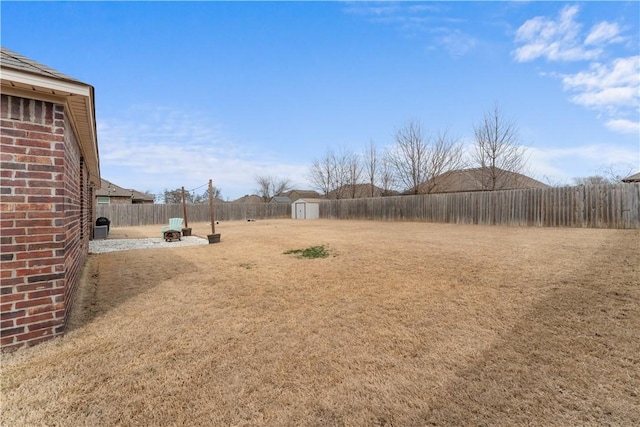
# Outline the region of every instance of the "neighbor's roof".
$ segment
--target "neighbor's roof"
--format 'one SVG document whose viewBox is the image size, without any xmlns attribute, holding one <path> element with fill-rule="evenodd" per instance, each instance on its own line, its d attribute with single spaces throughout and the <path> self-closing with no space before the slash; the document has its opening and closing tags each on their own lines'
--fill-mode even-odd
<svg viewBox="0 0 640 427">
<path fill-rule="evenodd" d="M 287 196 L 273 196 L 271 200 L 276 203 L 291 203 L 291 199 Z"/>
<path fill-rule="evenodd" d="M 104 179 L 101 179 L 101 187 L 95 191 L 95 196 L 122 197 L 132 197 L 133 199 L 140 200 L 154 201 L 154 198 L 147 195 L 139 191 L 130 189 L 126 189 L 116 185 Z"/>
<path fill-rule="evenodd" d="M 425 190 L 432 185 L 431 193 L 441 193 L 462 192 L 481 191 L 486 188 L 488 177 L 488 169 L 478 168 L 472 168 L 449 171 L 429 180 L 421 185 Z M 498 169 L 499 172 L 496 184 L 496 190 L 501 190 L 531 188 L 548 188 L 549 186 L 539 181 L 519 173 Z"/>
<path fill-rule="evenodd" d="M 377 186 L 373 186 L 369 183 L 365 183 L 363 184 L 358 184 L 352 185 L 348 184 L 344 185 L 339 188 L 328 193 L 327 196 L 328 199 L 335 199 L 338 194 L 343 198 L 363 198 L 380 197 L 384 194 L 384 190 Z M 372 188 L 373 190 L 373 196 L 372 193 Z"/>
<path fill-rule="evenodd" d="M 640 172 L 637 173 L 632 175 L 631 175 L 621 180 L 624 182 L 640 182 Z"/>
<path fill-rule="evenodd" d="M 99 160 L 95 114 L 94 87 L 35 61 L 4 47 L 0 47 L 0 59 L 2 94 L 63 104 L 69 112 L 71 125 L 77 138 L 93 184 L 98 186 L 100 178 Z"/>
<path fill-rule="evenodd" d="M 246 195 L 242 197 L 233 201 L 233 203 L 253 203 L 257 204 L 260 203 L 264 203 L 264 201 L 260 196 L 256 195 Z"/>
</svg>

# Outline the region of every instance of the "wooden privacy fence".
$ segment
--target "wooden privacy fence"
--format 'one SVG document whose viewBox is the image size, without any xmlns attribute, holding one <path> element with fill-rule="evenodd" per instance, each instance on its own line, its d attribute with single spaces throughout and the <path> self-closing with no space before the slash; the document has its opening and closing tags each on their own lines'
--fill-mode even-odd
<svg viewBox="0 0 640 427">
<path fill-rule="evenodd" d="M 96 218 L 105 217 L 109 219 L 112 227 L 121 227 L 160 224 L 168 224 L 169 218 L 184 217 L 182 204 L 111 204 L 109 205 L 98 205 L 96 209 Z M 214 205 L 215 218 L 219 221 L 277 218 L 291 218 L 291 204 L 276 204 L 272 203 L 256 204 L 226 203 L 218 203 Z M 211 222 L 209 203 L 204 204 L 187 204 L 187 216 L 188 222 Z"/>
<path fill-rule="evenodd" d="M 320 206 L 320 217 L 336 219 L 363 219 L 397 221 L 419 221 L 470 224 L 542 226 L 549 227 L 630 228 L 640 228 L 640 183 L 622 183 L 622 184 L 533 189 L 438 194 L 359 199 L 344 199 L 321 201 Z"/>
<path fill-rule="evenodd" d="M 326 200 L 320 202 L 320 217 L 331 219 L 360 219 L 398 221 L 418 221 L 469 224 L 537 226 L 553 227 L 628 228 L 640 229 L 640 183 L 623 183 L 623 184 L 478 192 L 457 193 L 353 199 Z M 113 204 L 98 206 L 96 210 L 97 217 L 108 217 L 113 227 L 118 227 L 168 223 L 169 218 L 184 216 L 182 204 L 146 204 L 127 205 Z M 277 218 L 291 218 L 291 204 L 256 204 L 224 203 L 214 204 L 215 218 L 220 221 Z M 187 204 L 188 222 L 210 222 L 209 204 Z"/>
</svg>

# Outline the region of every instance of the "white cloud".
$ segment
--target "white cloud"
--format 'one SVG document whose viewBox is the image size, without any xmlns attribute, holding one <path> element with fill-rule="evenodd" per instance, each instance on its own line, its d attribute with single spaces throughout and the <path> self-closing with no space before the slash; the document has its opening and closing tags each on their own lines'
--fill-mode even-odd
<svg viewBox="0 0 640 427">
<path fill-rule="evenodd" d="M 640 135 L 640 121 L 635 121 L 624 119 L 613 119 L 606 122 L 606 126 L 611 130 L 618 133 L 627 134 L 633 134 Z"/>
<path fill-rule="evenodd" d="M 475 48 L 478 43 L 476 39 L 469 35 L 459 30 L 449 30 L 447 29 L 442 31 L 444 33 L 438 39 L 438 45 L 444 47 L 452 57 L 459 58 Z"/>
<path fill-rule="evenodd" d="M 369 17 L 376 22 L 375 18 L 386 17 L 391 17 L 395 19 L 406 19 L 415 16 L 416 14 L 431 13 L 435 13 L 441 10 L 440 5 L 434 4 L 418 4 L 398 2 L 350 2 L 344 11 L 350 14 Z"/>
<path fill-rule="evenodd" d="M 541 58 L 545 58 L 551 61 L 562 61 L 591 60 L 599 58 L 603 51 L 600 47 L 589 48 L 580 39 L 581 25 L 575 21 L 579 11 L 579 6 L 564 6 L 556 20 L 545 17 L 535 17 L 525 22 L 516 32 L 516 43 L 522 44 L 512 53 L 518 62 L 528 62 Z M 612 28 L 603 26 L 599 24 L 587 38 L 591 37 L 590 41 L 597 41 L 602 42 L 606 40 L 606 36 L 612 33 Z"/>
<path fill-rule="evenodd" d="M 620 26 L 614 22 L 602 21 L 592 26 L 586 35 L 582 34 L 582 25 L 576 21 L 580 8 L 576 5 L 563 7 L 556 19 L 545 17 L 536 17 L 527 21 L 517 30 L 515 43 L 522 45 L 513 51 L 514 59 L 519 62 L 527 62 L 542 58 L 552 61 L 592 61 L 585 70 L 572 74 L 561 74 L 553 72 L 544 72 L 540 74 L 558 77 L 562 80 L 563 89 L 571 94 L 571 102 L 605 114 L 605 125 L 609 130 L 619 133 L 632 133 L 638 128 L 637 119 L 640 106 L 640 56 L 619 57 L 609 61 L 601 60 L 605 53 L 611 53 L 605 49 L 613 44 L 625 41 Z"/>
<path fill-rule="evenodd" d="M 595 25 L 587 36 L 585 40 L 585 45 L 595 45 L 599 44 L 608 43 L 620 42 L 624 40 L 624 38 L 620 36 L 620 30 L 619 26 L 615 23 L 609 23 L 604 21 Z"/>
<path fill-rule="evenodd" d="M 640 105 L 640 56 L 624 58 L 618 58 L 608 65 L 599 63 L 590 64 L 589 70 L 572 75 L 564 75 L 562 79 L 565 90 L 579 92 L 572 99 L 575 103 L 590 107 L 601 109 L 614 109 L 618 107 L 628 106 L 632 107 Z"/>
<path fill-rule="evenodd" d="M 436 3 L 424 4 L 415 4 L 411 2 L 375 3 L 362 2 L 349 3 L 349 6 L 344 11 L 351 14 L 365 17 L 371 22 L 378 24 L 391 25 L 398 29 L 400 33 L 408 37 L 424 37 L 427 41 L 429 50 L 443 49 L 454 58 L 458 58 L 473 50 L 478 44 L 478 40 L 463 30 L 468 27 L 468 20 L 450 16 L 442 13 L 448 9 L 446 5 Z"/>
<path fill-rule="evenodd" d="M 536 172 L 536 176 L 543 177 L 542 180 L 566 185 L 571 184 L 573 178 L 600 174 L 603 167 L 610 165 L 630 164 L 631 161 L 637 165 L 637 151 L 624 147 L 611 144 L 591 144 L 587 145 L 563 148 L 547 148 L 533 147 L 529 149 L 529 164 L 532 170 Z"/>
<path fill-rule="evenodd" d="M 306 174 L 306 166 L 283 164 L 268 153 L 251 146 L 239 144 L 224 135 L 220 126 L 204 115 L 188 114 L 163 108 L 139 107 L 123 116 L 102 118 L 98 124 L 99 147 L 102 173 L 103 177 L 126 188 L 134 188 L 144 191 L 149 190 L 159 193 L 166 189 L 174 189 L 183 186 L 188 189 L 197 187 L 213 179 L 216 186 L 221 188 L 223 196 L 233 199 L 252 192 L 257 186 L 254 181 L 255 175 L 269 175 L 292 179 L 296 185 L 306 185 L 294 180 Z M 106 174 L 119 174 L 114 176 Z"/>
</svg>

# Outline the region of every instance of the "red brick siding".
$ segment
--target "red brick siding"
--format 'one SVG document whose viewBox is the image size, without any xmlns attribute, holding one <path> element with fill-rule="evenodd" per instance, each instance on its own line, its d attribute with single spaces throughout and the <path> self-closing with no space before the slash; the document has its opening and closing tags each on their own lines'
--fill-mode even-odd
<svg viewBox="0 0 640 427">
<path fill-rule="evenodd" d="M 85 190 L 89 187 L 88 178 L 79 147 L 70 125 L 67 121 L 66 124 L 65 141 L 66 139 L 64 185 L 65 189 L 65 224 L 66 228 L 65 247 L 65 277 L 67 285 L 65 288 L 64 301 L 66 309 L 64 313 L 65 317 L 65 323 L 70 310 L 72 300 L 80 280 L 82 266 L 88 251 L 88 242 L 90 234 L 87 227 L 86 208 L 85 210 L 87 194 Z"/>
<path fill-rule="evenodd" d="M 5 95 L 1 95 L 0 136 L 0 178 L 2 197 L 0 201 L 1 255 L 0 347 L 4 349 L 32 345 L 62 333 L 74 292 L 78 285 L 81 267 L 88 249 L 88 233 L 80 234 L 81 215 L 91 214 L 89 210 L 82 211 L 80 201 L 88 197 L 89 182 L 86 171 L 81 170 L 79 149 L 62 105 Z"/>
</svg>

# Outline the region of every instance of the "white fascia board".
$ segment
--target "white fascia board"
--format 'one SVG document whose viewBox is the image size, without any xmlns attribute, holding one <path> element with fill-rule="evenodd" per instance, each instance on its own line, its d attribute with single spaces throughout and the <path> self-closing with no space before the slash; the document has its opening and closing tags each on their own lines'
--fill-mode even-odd
<svg viewBox="0 0 640 427">
<path fill-rule="evenodd" d="M 91 95 L 91 86 L 86 84 L 61 80 L 57 78 L 32 74 L 21 71 L 8 68 L 3 68 L 0 72 L 0 79 L 24 84 L 38 88 L 51 89 L 54 93 L 57 91 L 69 93 L 75 95 L 90 97 Z"/>
<path fill-rule="evenodd" d="M 100 174 L 100 169 L 95 118 L 94 113 L 94 100 L 93 87 L 79 82 L 75 83 L 46 76 L 40 76 L 2 67 L 0 71 L 0 80 L 2 80 L 2 93 L 6 94 L 32 98 L 62 104 L 71 116 L 71 124 L 78 139 L 83 156 L 87 162 L 92 183 L 99 186 Z M 80 130 L 78 125 L 81 120 L 84 124 L 84 133 Z M 72 101 L 76 96 L 81 98 Z M 23 86 L 28 86 L 32 89 L 27 89 Z"/>
</svg>

